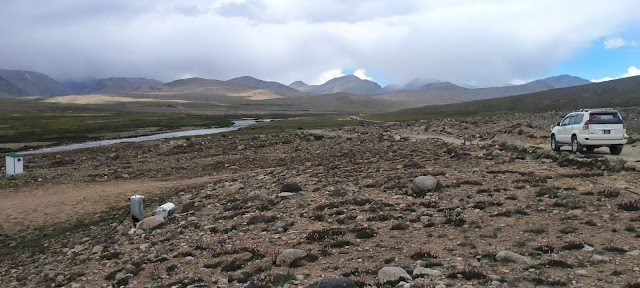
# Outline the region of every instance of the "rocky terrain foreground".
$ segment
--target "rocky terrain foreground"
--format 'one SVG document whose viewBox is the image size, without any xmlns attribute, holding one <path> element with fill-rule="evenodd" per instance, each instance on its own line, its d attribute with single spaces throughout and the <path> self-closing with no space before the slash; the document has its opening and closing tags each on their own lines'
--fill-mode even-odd
<svg viewBox="0 0 640 288">
<path fill-rule="evenodd" d="M 291 131 L 287 133 L 252 136 L 213 135 L 207 137 L 125 144 L 53 154 L 29 155 L 24 175 L 0 180 L 0 195 L 4 200 L 1 242 L 0 287 L 464 287 L 640 287 L 640 207 L 638 162 L 607 156 L 604 148 L 588 155 L 547 151 L 548 124 L 557 121 L 558 114 L 541 115 L 373 124 L 325 131 Z M 145 196 L 146 217 L 135 234 L 129 234 L 131 223 L 127 215 L 127 198 L 137 192 Z M 154 208 L 167 201 L 177 204 L 176 213 L 165 219 L 152 217 Z"/>
</svg>

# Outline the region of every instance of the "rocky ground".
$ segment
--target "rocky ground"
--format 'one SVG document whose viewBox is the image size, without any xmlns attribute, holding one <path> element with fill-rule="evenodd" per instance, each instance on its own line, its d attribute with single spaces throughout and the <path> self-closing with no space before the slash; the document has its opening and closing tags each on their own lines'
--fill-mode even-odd
<svg viewBox="0 0 640 288">
<path fill-rule="evenodd" d="M 5 204 L 0 241 L 0 287 L 363 287 L 636 287 L 640 272 L 640 210 L 638 162 L 605 156 L 603 152 L 577 155 L 547 151 L 548 126 L 562 117 L 561 112 L 531 115 L 501 116 L 475 119 L 388 123 L 315 132 L 293 131 L 280 134 L 249 136 L 220 136 L 135 143 L 44 155 L 28 155 L 25 174 L 0 180 L 0 196 Z M 146 217 L 137 232 L 131 235 L 126 210 L 127 198 L 137 191 L 146 196 Z M 176 213 L 166 219 L 151 217 L 156 206 L 170 200 L 177 205 Z"/>
</svg>

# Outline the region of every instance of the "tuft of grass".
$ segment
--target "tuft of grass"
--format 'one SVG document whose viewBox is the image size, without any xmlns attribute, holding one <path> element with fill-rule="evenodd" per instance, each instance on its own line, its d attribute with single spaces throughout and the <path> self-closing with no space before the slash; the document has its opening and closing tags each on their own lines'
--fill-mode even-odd
<svg viewBox="0 0 640 288">
<path fill-rule="evenodd" d="M 569 234 L 576 233 L 579 229 L 577 227 L 573 226 L 566 226 L 562 228 L 558 231 L 564 234 Z"/>
<path fill-rule="evenodd" d="M 409 225 L 401 222 L 402 223 L 395 223 L 391 228 L 391 230 L 407 230 L 409 227 Z"/>
<path fill-rule="evenodd" d="M 369 239 L 374 237 L 377 236 L 377 231 L 376 233 L 374 229 L 368 227 L 365 227 L 361 228 L 357 228 L 351 231 L 351 232 L 355 233 L 355 237 L 359 239 Z"/>
<path fill-rule="evenodd" d="M 543 234 L 547 232 L 547 229 L 544 227 L 528 227 L 523 230 L 523 232 L 527 233 L 531 233 L 536 235 Z"/>
</svg>

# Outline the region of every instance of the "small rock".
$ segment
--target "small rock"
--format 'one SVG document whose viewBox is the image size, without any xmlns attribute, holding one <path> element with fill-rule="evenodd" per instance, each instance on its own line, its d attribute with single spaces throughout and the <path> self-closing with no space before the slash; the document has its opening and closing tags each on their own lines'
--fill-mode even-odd
<svg viewBox="0 0 640 288">
<path fill-rule="evenodd" d="M 280 190 L 280 192 L 297 192 L 302 191 L 302 189 L 297 182 L 289 182 L 284 184 L 283 185 Z"/>
<path fill-rule="evenodd" d="M 421 165 L 416 162 L 417 161 L 411 160 L 409 160 L 403 164 L 403 168 L 419 168 Z"/>
<path fill-rule="evenodd" d="M 577 270 L 576 269 L 575 274 L 585 276 L 583 275 L 588 275 L 588 272 L 586 270 L 580 269 L 582 270 Z"/>
<path fill-rule="evenodd" d="M 195 202 L 191 201 L 192 202 L 188 202 L 183 205 L 182 206 L 180 214 L 181 213 L 196 212 L 201 210 L 201 207 L 197 206 Z"/>
<path fill-rule="evenodd" d="M 378 271 L 378 282 L 381 283 L 391 282 L 405 280 L 412 280 L 412 279 L 408 273 L 402 268 L 398 267 L 385 267 Z"/>
<path fill-rule="evenodd" d="M 300 198 L 302 195 L 299 193 L 286 192 L 282 192 L 277 195 L 277 196 L 281 198 L 285 198 L 292 199 Z"/>
<path fill-rule="evenodd" d="M 347 188 L 340 187 L 338 187 L 334 189 L 330 193 L 332 197 L 344 197 L 348 195 L 349 190 L 345 189 Z"/>
<path fill-rule="evenodd" d="M 500 262 L 509 262 L 521 264 L 532 264 L 532 262 L 530 258 L 518 254 L 510 251 L 503 250 L 503 251 L 498 252 L 496 256 L 496 260 Z"/>
<path fill-rule="evenodd" d="M 592 263 L 594 263 L 607 262 L 611 260 L 607 257 L 598 255 L 594 255 L 588 260 Z"/>
<path fill-rule="evenodd" d="M 427 275 L 433 277 L 440 276 L 443 274 L 440 271 L 428 268 L 422 267 L 417 267 L 413 272 L 413 276 L 418 276 Z"/>
<path fill-rule="evenodd" d="M 246 146 L 244 145 L 239 145 L 237 148 L 238 151 L 245 150 L 246 148 Z"/>
<path fill-rule="evenodd" d="M 104 248 L 103 245 L 97 245 L 93 247 L 92 252 L 92 253 L 96 254 L 101 253 Z"/>
<path fill-rule="evenodd" d="M 345 277 L 342 277 L 338 278 L 332 278 L 322 279 L 315 282 L 305 287 L 308 288 L 355 288 L 357 287 L 355 283 L 350 279 Z"/>
<path fill-rule="evenodd" d="M 61 271 L 51 270 L 44 270 L 43 273 L 44 279 L 47 280 L 52 280 L 59 276 L 64 274 L 65 273 Z"/>
<path fill-rule="evenodd" d="M 307 255 L 308 254 L 304 251 L 299 249 L 286 249 L 277 257 L 276 261 L 276 265 L 283 266 L 288 266 L 292 263 L 297 259 L 301 258 Z"/>
<path fill-rule="evenodd" d="M 136 229 L 141 229 L 146 231 L 151 230 L 163 223 L 165 221 L 163 217 L 161 216 L 153 216 L 145 218 L 136 225 Z"/>
<path fill-rule="evenodd" d="M 504 155 L 504 152 L 501 151 L 497 149 L 491 152 L 491 154 L 492 157 L 498 157 Z"/>
<path fill-rule="evenodd" d="M 595 250 L 594 248 L 588 245 L 583 245 L 583 246 L 582 250 L 585 251 L 590 252 Z"/>
<path fill-rule="evenodd" d="M 634 256 L 639 256 L 640 254 L 640 250 L 636 249 L 637 250 L 630 251 L 625 254 L 629 255 Z"/>
</svg>

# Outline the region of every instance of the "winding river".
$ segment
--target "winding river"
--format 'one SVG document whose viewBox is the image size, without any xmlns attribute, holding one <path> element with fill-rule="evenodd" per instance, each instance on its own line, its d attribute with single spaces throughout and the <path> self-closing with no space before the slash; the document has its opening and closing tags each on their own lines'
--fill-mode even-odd
<svg viewBox="0 0 640 288">
<path fill-rule="evenodd" d="M 229 127 L 190 130 L 166 133 L 157 134 L 146 136 L 95 141 L 73 144 L 45 148 L 20 152 L 19 153 L 24 155 L 31 154 L 37 154 L 55 152 L 68 151 L 78 149 L 89 148 L 110 145 L 120 143 L 125 143 L 138 142 L 171 138 L 211 134 L 221 133 L 236 130 L 260 122 L 268 122 L 274 119 L 244 119 L 232 121 L 234 124 Z"/>
</svg>

